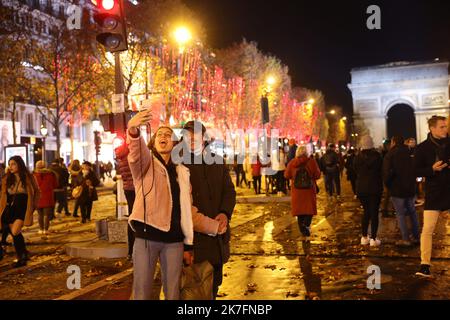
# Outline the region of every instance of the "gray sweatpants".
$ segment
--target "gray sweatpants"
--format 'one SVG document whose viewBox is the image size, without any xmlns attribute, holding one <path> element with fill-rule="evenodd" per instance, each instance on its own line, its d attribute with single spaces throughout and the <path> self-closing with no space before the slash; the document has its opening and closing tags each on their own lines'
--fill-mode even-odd
<svg viewBox="0 0 450 320">
<path fill-rule="evenodd" d="M 162 281 L 164 293 L 166 300 L 179 300 L 180 290 L 180 281 L 183 263 L 184 246 L 182 242 L 174 243 L 167 243 L 157 242 L 136 238 L 133 250 L 133 271 L 134 275 L 133 284 L 133 294 L 134 300 L 150 300 L 153 286 L 156 266 L 158 259 L 160 259 Z"/>
</svg>

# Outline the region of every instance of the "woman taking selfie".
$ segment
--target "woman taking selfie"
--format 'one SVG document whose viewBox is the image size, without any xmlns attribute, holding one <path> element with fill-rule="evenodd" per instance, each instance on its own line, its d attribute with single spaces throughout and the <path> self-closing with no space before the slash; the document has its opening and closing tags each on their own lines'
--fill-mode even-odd
<svg viewBox="0 0 450 320">
<path fill-rule="evenodd" d="M 136 197 L 132 212 L 129 218 L 129 224 L 135 232 L 135 241 L 133 251 L 133 267 L 134 271 L 133 296 L 135 300 L 147 300 L 151 298 L 156 264 L 160 259 L 164 295 L 167 300 L 178 300 L 180 293 L 180 280 L 183 263 L 190 265 L 193 261 L 193 242 L 194 230 L 200 232 L 212 235 L 223 233 L 227 230 L 219 230 L 219 222 L 199 213 L 192 204 L 189 170 L 183 165 L 175 165 L 171 160 L 171 152 L 174 146 L 173 131 L 170 127 L 160 126 L 152 138 L 151 148 L 149 152 L 144 140 L 140 135 L 139 127 L 149 123 L 152 117 L 150 109 L 138 113 L 129 121 L 127 137 L 129 150 L 128 159 L 134 182 Z"/>
</svg>

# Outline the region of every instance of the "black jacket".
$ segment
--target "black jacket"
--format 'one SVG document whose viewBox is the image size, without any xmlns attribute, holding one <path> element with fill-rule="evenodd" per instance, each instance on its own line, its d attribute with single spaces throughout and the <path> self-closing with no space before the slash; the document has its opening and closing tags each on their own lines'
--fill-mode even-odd
<svg viewBox="0 0 450 320">
<path fill-rule="evenodd" d="M 432 168 L 433 164 L 440 160 L 450 164 L 450 138 L 437 140 L 431 137 L 429 133 L 427 140 L 426 140 L 417 146 L 414 157 L 414 168 L 417 177 L 425 177 L 425 210 L 433 210 L 444 211 L 450 209 L 450 167 L 445 168 L 440 172 L 434 172 Z"/>
<path fill-rule="evenodd" d="M 415 196 L 416 186 L 416 178 L 413 165 L 413 157 L 412 157 L 408 147 L 404 145 L 398 145 L 400 146 L 395 146 L 385 155 L 383 165 L 383 179 L 386 186 L 389 190 L 391 196 L 401 198 L 409 198 Z"/>
<path fill-rule="evenodd" d="M 383 189 L 382 172 L 382 168 L 383 162 L 381 154 L 374 149 L 361 151 L 355 158 L 354 163 L 354 167 L 356 175 L 356 191 L 357 195 L 374 195 L 381 196 Z"/>
<path fill-rule="evenodd" d="M 345 165 L 347 176 L 347 180 L 352 181 L 352 180 L 356 180 L 356 173 L 354 167 L 354 161 L 356 156 L 353 154 L 349 155 L 348 155 L 345 160 Z"/>
<path fill-rule="evenodd" d="M 334 173 L 339 172 L 339 162 L 340 164 L 339 158 L 336 152 L 332 150 L 328 149 L 321 159 L 320 166 L 321 169 L 324 174 L 330 174 Z"/>
<path fill-rule="evenodd" d="M 82 204 L 98 200 L 98 196 L 96 188 L 100 183 L 100 182 L 96 174 L 91 170 L 85 178 L 82 173 L 78 176 L 76 183 L 77 186 L 81 185 L 83 188 L 83 190 L 81 195 L 78 199 L 78 203 Z M 90 188 L 87 184 L 87 180 L 89 180 L 92 182 L 93 188 Z"/>
<path fill-rule="evenodd" d="M 214 219 L 218 215 L 222 213 L 226 214 L 230 222 L 236 202 L 236 192 L 230 176 L 228 168 L 225 164 L 215 164 L 208 165 L 203 162 L 202 164 L 184 164 L 190 169 L 190 180 L 192 187 L 193 205 L 202 213 Z M 228 261 L 230 254 L 230 248 L 229 244 L 230 238 L 230 227 L 228 224 L 227 233 L 213 237 L 196 232 L 194 235 L 194 257 L 196 263 L 207 260 L 212 264 L 223 264 Z"/>
</svg>

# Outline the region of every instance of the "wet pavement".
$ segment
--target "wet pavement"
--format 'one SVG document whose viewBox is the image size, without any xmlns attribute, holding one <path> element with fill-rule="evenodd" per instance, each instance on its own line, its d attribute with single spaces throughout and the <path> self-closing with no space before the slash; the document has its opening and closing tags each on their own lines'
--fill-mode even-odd
<svg viewBox="0 0 450 320">
<path fill-rule="evenodd" d="M 275 196 L 254 198 L 252 190 L 237 188 L 239 200 L 231 222 L 232 235 L 230 260 L 224 267 L 224 279 L 219 291 L 219 299 L 228 300 L 240 299 L 245 300 L 268 299 L 284 300 L 323 299 L 337 300 L 346 299 L 450 299 L 449 253 L 450 249 L 448 215 L 444 215 L 440 218 L 434 242 L 432 267 L 433 279 L 425 280 L 414 276 L 420 261 L 420 247 L 400 248 L 394 244 L 400 237 L 395 218 L 381 218 L 379 238 L 383 241 L 380 248 L 364 247 L 360 246 L 360 224 L 362 211 L 351 193 L 349 185 L 343 181 L 343 198 L 339 201 L 328 199 L 322 190 L 318 196 L 318 215 L 313 218 L 311 243 L 301 241 L 296 219 L 290 215 L 290 206 L 288 198 L 280 198 Z M 39 271 L 39 277 L 30 270 L 15 271 L 8 269 L 7 264 L 14 258 L 11 252 L 0 265 L 0 299 L 54 299 L 69 293 L 63 281 L 67 276 L 63 267 L 50 268 L 57 260 L 64 267 L 71 263 L 80 263 L 84 273 L 91 271 L 81 288 L 99 282 L 125 270 L 131 266 L 125 259 L 89 261 L 67 257 L 61 249 L 65 243 L 82 239 L 89 241 L 96 238 L 94 221 L 83 226 L 73 218 L 54 219 L 53 233 L 45 239 L 38 235 L 36 226 L 27 229 L 25 236 L 30 244 L 28 248 L 36 260 L 44 260 L 36 267 Z M 128 275 L 94 290 L 81 293 L 74 299 L 87 300 L 122 300 L 130 298 L 132 275 Z M 107 193 L 94 203 L 93 220 L 115 215 L 115 196 Z M 369 289 L 367 283 L 370 275 L 367 268 L 379 267 L 380 273 L 381 289 Z M 22 296 L 15 290 L 3 290 L 4 286 L 17 286 L 20 280 Z M 41 280 L 41 286 L 49 288 L 45 293 L 39 290 L 26 290 L 36 286 Z M 241 199 L 257 199 L 249 203 Z M 419 221 L 423 212 L 419 207 Z M 324 190 L 323 181 L 318 184 Z"/>
</svg>

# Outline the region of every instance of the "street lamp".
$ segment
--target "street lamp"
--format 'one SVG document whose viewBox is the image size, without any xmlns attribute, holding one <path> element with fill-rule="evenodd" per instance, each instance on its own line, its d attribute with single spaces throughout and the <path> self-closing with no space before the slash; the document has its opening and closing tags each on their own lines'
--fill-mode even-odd
<svg viewBox="0 0 450 320">
<path fill-rule="evenodd" d="M 329 113 L 333 115 L 337 114 L 336 113 L 336 111 L 334 109 L 329 112 Z"/>
<path fill-rule="evenodd" d="M 94 140 L 96 155 L 96 172 L 98 177 L 100 177 L 100 174 L 98 157 L 100 153 L 101 144 L 102 142 L 100 136 L 100 131 L 99 133 L 100 127 L 100 121 L 96 115 L 96 117 L 92 122 L 92 124 L 94 132 Z"/>
<path fill-rule="evenodd" d="M 192 39 L 192 35 L 190 31 L 184 26 L 179 26 L 174 32 L 174 37 L 179 46 L 180 53 L 182 53 L 184 51 L 184 47 L 186 43 L 190 41 Z"/>
<path fill-rule="evenodd" d="M 43 142 L 42 147 L 42 160 L 44 163 L 45 165 L 45 143 L 46 137 L 48 133 L 48 129 L 46 128 L 44 124 L 42 124 L 40 130 L 40 131 L 42 138 Z"/>
</svg>

